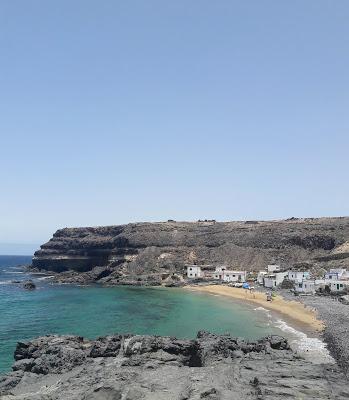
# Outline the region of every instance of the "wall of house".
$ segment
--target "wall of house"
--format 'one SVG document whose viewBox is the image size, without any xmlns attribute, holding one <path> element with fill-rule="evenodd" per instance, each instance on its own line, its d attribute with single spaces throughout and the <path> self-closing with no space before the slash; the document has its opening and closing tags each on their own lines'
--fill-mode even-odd
<svg viewBox="0 0 349 400">
<path fill-rule="evenodd" d="M 348 287 L 349 283 L 344 281 L 334 281 L 330 283 L 330 286 L 331 292 L 340 292 L 344 291 Z"/>
<path fill-rule="evenodd" d="M 241 274 L 232 272 L 226 272 L 225 271 L 223 280 L 227 282 L 243 282 L 246 280 L 246 276 L 245 274 Z"/>
<path fill-rule="evenodd" d="M 272 288 L 276 287 L 276 279 L 267 277 L 264 277 L 264 286 L 267 288 Z"/>
<path fill-rule="evenodd" d="M 278 265 L 268 265 L 267 267 L 267 271 L 270 273 L 272 273 L 276 271 L 279 271 L 280 270 L 280 266 Z"/>
<path fill-rule="evenodd" d="M 283 273 L 280 272 L 275 274 L 276 278 L 276 284 L 277 286 L 281 284 L 284 280 L 285 278 L 288 274 L 287 272 Z"/>
<path fill-rule="evenodd" d="M 308 280 L 305 281 L 296 283 L 295 289 L 297 292 L 304 293 L 315 293 L 315 285 L 314 281 Z"/>
<path fill-rule="evenodd" d="M 305 279 L 309 278 L 309 272 L 290 271 L 289 271 L 288 274 L 288 279 L 292 281 L 300 283 Z"/>
<path fill-rule="evenodd" d="M 198 278 L 203 277 L 203 272 L 202 272 L 200 267 L 187 267 L 187 274 L 188 278 Z"/>
</svg>

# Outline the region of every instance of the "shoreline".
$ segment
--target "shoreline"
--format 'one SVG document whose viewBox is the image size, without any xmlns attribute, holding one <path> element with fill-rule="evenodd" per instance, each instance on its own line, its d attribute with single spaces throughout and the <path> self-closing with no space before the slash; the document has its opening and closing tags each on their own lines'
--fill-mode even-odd
<svg viewBox="0 0 349 400">
<path fill-rule="evenodd" d="M 309 330 L 317 335 L 322 333 L 325 328 L 324 322 L 318 318 L 317 311 L 299 302 L 285 299 L 279 294 L 274 298 L 272 302 L 267 302 L 265 293 L 255 291 L 254 294 L 245 291 L 244 289 L 231 287 L 220 285 L 196 286 L 189 285 L 184 287 L 184 289 L 222 296 L 260 306 L 272 312 L 280 314 L 296 324 L 306 328 L 307 332 Z"/>
<path fill-rule="evenodd" d="M 303 331 L 317 335 L 323 333 L 326 326 L 323 320 L 319 318 L 317 310 L 306 305 L 300 301 L 285 299 L 279 292 L 272 302 L 266 302 L 266 294 L 255 290 L 253 294 L 241 288 L 237 288 L 224 285 L 212 285 L 198 286 L 189 284 L 178 287 L 182 289 L 208 293 L 214 295 L 219 295 L 243 302 L 247 302 L 264 308 L 269 311 L 282 316 L 291 323 L 294 324 Z M 43 279 L 47 280 L 51 283 L 60 285 L 63 284 L 85 286 L 75 282 L 56 282 L 52 279 L 54 276 L 47 273 L 37 272 L 36 274 L 45 276 Z M 101 284 L 102 287 L 133 286 L 144 286 L 142 285 L 135 285 L 125 284 L 113 285 Z M 146 287 L 168 287 L 161 285 L 157 286 L 147 285 L 143 285 Z M 94 282 L 89 282 L 86 286 L 90 286 Z M 35 274 L 29 270 L 29 274 Z"/>
</svg>

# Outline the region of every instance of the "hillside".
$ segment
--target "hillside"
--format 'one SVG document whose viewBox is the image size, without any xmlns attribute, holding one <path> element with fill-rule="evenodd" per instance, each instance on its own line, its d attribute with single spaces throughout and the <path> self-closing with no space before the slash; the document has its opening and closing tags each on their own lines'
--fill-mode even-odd
<svg viewBox="0 0 349 400">
<path fill-rule="evenodd" d="M 265 268 L 266 264 L 277 263 L 284 267 L 309 267 L 320 273 L 324 269 L 349 265 L 349 216 L 336 218 L 313 218 L 272 221 L 206 222 L 178 222 L 174 221 L 154 223 L 134 223 L 117 226 L 74 228 L 66 228 L 57 231 L 50 240 L 35 253 L 33 260 L 33 267 L 58 272 L 72 270 L 81 273 L 93 280 L 101 280 L 116 283 L 124 283 L 130 281 L 155 282 L 175 272 L 182 273 L 186 264 L 191 263 L 215 265 L 222 264 L 251 271 Z"/>
</svg>

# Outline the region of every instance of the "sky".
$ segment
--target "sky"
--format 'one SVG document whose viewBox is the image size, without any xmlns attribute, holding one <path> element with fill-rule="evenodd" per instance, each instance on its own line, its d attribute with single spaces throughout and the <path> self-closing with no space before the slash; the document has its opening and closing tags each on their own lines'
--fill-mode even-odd
<svg viewBox="0 0 349 400">
<path fill-rule="evenodd" d="M 349 156 L 349 4 L 347 0 L 240 1 L 228 0 L 129 1 L 99 0 L 61 0 L 53 3 L 43 0 L 1 0 L 0 9 L 0 253 L 29 253 L 48 240 L 61 227 L 122 224 L 135 221 L 192 220 L 211 218 L 219 220 L 267 219 L 349 215 Z"/>
</svg>

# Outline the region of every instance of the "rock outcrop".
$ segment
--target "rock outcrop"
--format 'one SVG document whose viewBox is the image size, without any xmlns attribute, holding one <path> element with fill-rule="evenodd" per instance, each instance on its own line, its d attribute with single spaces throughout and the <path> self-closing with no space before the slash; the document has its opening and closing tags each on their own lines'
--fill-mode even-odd
<svg viewBox="0 0 349 400">
<path fill-rule="evenodd" d="M 0 396 L 2 400 L 39 400 L 53 400 L 142 399 L 157 400 L 242 399 L 343 399 L 349 397 L 349 391 L 346 379 L 334 364 L 313 364 L 296 356 L 290 349 L 286 340 L 279 336 L 270 336 L 254 342 L 247 341 L 227 335 L 216 335 L 205 332 L 199 332 L 196 340 L 182 340 L 166 337 L 128 335 L 113 335 L 92 340 L 71 336 L 45 336 L 26 343 L 18 343 L 15 353 L 13 372 L 0 378 Z"/>
<path fill-rule="evenodd" d="M 347 265 L 349 258 L 347 246 L 349 238 L 349 217 L 311 219 L 310 218 L 275 221 L 219 222 L 212 221 L 188 222 L 136 223 L 118 226 L 87 228 L 66 228 L 57 231 L 49 242 L 43 245 L 35 254 L 33 260 L 33 267 L 62 274 L 58 280 L 83 283 L 96 281 L 109 284 L 142 284 L 157 285 L 166 280 L 169 286 L 178 282 L 186 264 L 225 265 L 248 270 L 259 270 L 271 263 L 277 263 L 285 267 L 301 267 L 305 265 L 314 271 Z"/>
<path fill-rule="evenodd" d="M 35 290 L 36 288 L 36 287 L 35 283 L 31 280 L 27 281 L 23 283 L 23 288 L 27 290 Z"/>
</svg>

